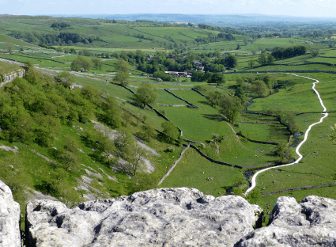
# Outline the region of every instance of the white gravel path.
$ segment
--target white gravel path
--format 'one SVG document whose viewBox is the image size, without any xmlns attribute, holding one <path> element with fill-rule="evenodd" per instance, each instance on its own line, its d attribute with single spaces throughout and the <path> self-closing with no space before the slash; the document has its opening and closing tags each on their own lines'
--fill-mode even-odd
<svg viewBox="0 0 336 247">
<path fill-rule="evenodd" d="M 320 118 L 321 119 L 317 122 L 310 125 L 305 133 L 304 138 L 304 140 L 297 146 L 296 151 L 296 152 L 299 156 L 299 157 L 295 162 L 278 166 L 266 168 L 261 170 L 254 174 L 252 178 L 251 185 L 244 194 L 246 196 L 250 192 L 256 187 L 256 179 L 259 174 L 269 170 L 281 167 L 289 166 L 294 165 L 300 162 L 303 157 L 301 153 L 299 151 L 301 147 L 306 141 L 308 139 L 308 135 L 313 126 L 314 126 L 323 122 L 323 119 L 327 117 L 328 115 L 326 107 L 324 105 L 319 93 L 315 88 L 316 83 L 319 83 L 319 81 L 315 79 L 303 76 L 298 76 L 300 75 L 293 74 L 293 75 L 304 78 L 316 81 L 313 84 L 312 88 L 315 92 L 319 99 L 320 103 L 323 108 L 323 112 L 322 113 L 324 116 Z"/>
</svg>

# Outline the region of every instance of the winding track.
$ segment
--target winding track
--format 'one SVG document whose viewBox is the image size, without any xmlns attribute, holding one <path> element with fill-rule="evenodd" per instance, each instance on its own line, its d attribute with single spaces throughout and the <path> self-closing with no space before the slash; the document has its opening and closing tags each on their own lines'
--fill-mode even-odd
<svg viewBox="0 0 336 247">
<path fill-rule="evenodd" d="M 296 152 L 299 156 L 299 157 L 295 162 L 278 166 L 266 168 L 257 172 L 252 178 L 251 185 L 244 194 L 245 196 L 250 192 L 256 187 L 256 179 L 259 174 L 272 169 L 281 167 L 290 166 L 299 163 L 303 157 L 301 153 L 299 151 L 301 147 L 306 141 L 308 139 L 308 135 L 313 126 L 322 123 L 323 119 L 327 117 L 328 115 L 326 107 L 324 105 L 319 93 L 315 88 L 316 83 L 319 83 L 319 81 L 315 79 L 303 76 L 300 76 L 296 74 L 292 74 L 299 77 L 301 77 L 315 81 L 313 84 L 312 88 L 315 92 L 317 95 L 321 105 L 323 107 L 323 111 L 322 112 L 324 116 L 320 118 L 321 119 L 317 122 L 310 125 L 305 133 L 304 138 L 304 140 L 297 146 L 296 151 Z"/>
</svg>

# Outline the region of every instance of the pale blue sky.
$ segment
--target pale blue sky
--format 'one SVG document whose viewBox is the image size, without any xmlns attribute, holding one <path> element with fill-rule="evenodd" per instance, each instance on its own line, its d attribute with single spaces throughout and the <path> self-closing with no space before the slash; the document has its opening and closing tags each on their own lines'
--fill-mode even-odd
<svg viewBox="0 0 336 247">
<path fill-rule="evenodd" d="M 190 0 L 98 0 L 27 0 L 0 0 L 0 14 L 37 15 L 74 14 L 117 14 L 152 13 L 168 13 L 191 14 L 257 14 L 280 15 L 322 17 L 336 17 L 336 0 Z"/>
</svg>

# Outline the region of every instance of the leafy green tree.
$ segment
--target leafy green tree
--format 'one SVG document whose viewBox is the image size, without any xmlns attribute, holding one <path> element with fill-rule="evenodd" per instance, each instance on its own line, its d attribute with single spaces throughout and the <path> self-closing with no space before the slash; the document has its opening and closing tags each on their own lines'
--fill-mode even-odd
<svg viewBox="0 0 336 247">
<path fill-rule="evenodd" d="M 244 80 L 242 78 L 238 78 L 236 81 L 237 87 L 241 86 L 241 88 L 244 84 Z"/>
<path fill-rule="evenodd" d="M 155 129 L 152 125 L 148 124 L 144 124 L 142 127 L 143 135 L 142 139 L 143 139 L 148 142 L 153 138 L 154 138 L 156 133 Z"/>
<path fill-rule="evenodd" d="M 263 98 L 264 97 L 268 96 L 269 92 L 269 90 L 265 83 L 266 82 L 260 81 L 255 81 L 252 89 L 258 96 L 259 97 Z"/>
<path fill-rule="evenodd" d="M 249 195 L 248 193 L 247 201 L 248 199 L 249 203 L 254 204 L 258 203 L 257 202 L 261 200 L 261 193 L 258 189 L 254 189 Z"/>
<path fill-rule="evenodd" d="M 65 165 L 65 169 L 68 173 L 69 171 L 74 169 L 78 163 L 79 162 L 77 156 L 75 155 L 71 152 L 67 151 L 64 151 L 58 156 L 58 160 Z"/>
<path fill-rule="evenodd" d="M 163 131 L 164 136 L 163 138 L 169 143 L 171 143 L 176 139 L 179 137 L 179 133 L 177 128 L 172 122 L 166 121 L 162 123 L 161 126 L 163 129 L 162 133 Z"/>
<path fill-rule="evenodd" d="M 237 88 L 236 86 L 235 95 L 236 97 L 240 98 L 242 105 L 245 103 L 246 99 L 245 93 L 243 88 L 242 86 L 238 86 Z"/>
<path fill-rule="evenodd" d="M 218 91 L 211 91 L 208 96 L 207 99 L 212 107 L 217 106 L 219 106 L 224 97 L 224 95 Z"/>
<path fill-rule="evenodd" d="M 110 97 L 107 97 L 102 107 L 104 109 L 104 113 L 101 116 L 101 120 L 106 124 L 113 128 L 119 128 L 121 125 L 120 109 L 115 99 L 114 98 L 109 96 Z"/>
<path fill-rule="evenodd" d="M 280 158 L 280 162 L 285 164 L 286 163 L 290 163 L 294 158 L 294 153 L 293 149 L 289 147 L 285 144 L 279 144 L 274 151 L 274 154 Z"/>
<path fill-rule="evenodd" d="M 268 75 L 264 76 L 262 79 L 265 83 L 269 89 L 272 89 L 273 87 L 272 78 Z"/>
<path fill-rule="evenodd" d="M 66 71 L 59 73 L 56 78 L 56 81 L 62 84 L 64 87 L 69 88 L 70 88 L 70 87 L 73 82 L 73 76 L 68 72 L 64 72 Z"/>
<path fill-rule="evenodd" d="M 9 54 L 13 54 L 12 45 L 13 44 L 9 43 L 7 44 L 8 52 Z"/>
<path fill-rule="evenodd" d="M 91 60 L 93 64 L 93 67 L 98 70 L 101 70 L 102 68 L 102 64 L 103 64 L 101 60 L 97 58 L 92 58 Z"/>
<path fill-rule="evenodd" d="M 225 79 L 223 74 L 219 73 L 214 73 L 211 77 L 207 82 L 210 83 L 216 83 L 218 86 L 224 83 L 225 83 L 226 80 Z"/>
<path fill-rule="evenodd" d="M 85 59 L 84 57 L 80 56 L 72 62 L 70 68 L 74 71 L 87 71 L 91 69 L 92 67 L 93 66 L 91 61 Z"/>
<path fill-rule="evenodd" d="M 147 105 L 145 104 L 150 104 L 155 102 L 157 98 L 158 94 L 156 89 L 152 87 L 149 83 L 142 83 L 141 85 L 135 94 L 135 96 L 136 102 L 144 108 Z"/>
<path fill-rule="evenodd" d="M 70 54 L 75 55 L 77 54 L 76 50 L 74 48 L 70 48 Z"/>
<path fill-rule="evenodd" d="M 242 110 L 241 99 L 235 96 L 233 97 L 229 96 L 225 96 L 220 103 L 221 110 L 219 111 L 224 115 L 225 115 L 230 123 L 235 123 L 237 120 Z"/>
<path fill-rule="evenodd" d="M 121 168 L 124 173 L 134 176 L 138 172 L 140 167 L 141 161 L 144 155 L 144 153 L 141 147 L 137 144 L 136 143 L 133 137 L 129 132 L 125 131 L 119 133 L 118 137 L 116 138 L 114 142 L 117 149 L 117 153 L 118 157 L 122 158 L 128 162 L 124 163 Z"/>
<path fill-rule="evenodd" d="M 267 57 L 267 64 L 273 64 L 275 59 L 274 58 L 270 53 Z"/>
<path fill-rule="evenodd" d="M 225 57 L 224 61 L 224 65 L 228 67 L 235 68 L 237 66 L 238 62 L 237 58 L 231 54 L 229 54 L 229 55 Z"/>
<path fill-rule="evenodd" d="M 119 59 L 116 67 L 118 71 L 117 72 L 116 77 L 115 75 L 114 81 L 118 83 L 123 86 L 127 86 L 129 82 L 130 75 L 129 74 L 128 64 L 125 60 L 121 59 Z"/>
<path fill-rule="evenodd" d="M 258 61 L 260 65 L 266 65 L 267 63 L 267 58 L 266 53 L 264 50 L 259 57 L 258 60 Z"/>
<path fill-rule="evenodd" d="M 66 136 L 64 140 L 64 146 L 63 144 L 64 149 L 65 149 L 70 152 L 73 153 L 79 152 L 78 151 L 78 149 L 79 145 L 77 141 L 77 140 L 70 136 Z"/>
<path fill-rule="evenodd" d="M 249 68 L 253 68 L 255 63 L 255 60 L 252 58 L 251 58 L 248 63 L 249 67 Z"/>
</svg>

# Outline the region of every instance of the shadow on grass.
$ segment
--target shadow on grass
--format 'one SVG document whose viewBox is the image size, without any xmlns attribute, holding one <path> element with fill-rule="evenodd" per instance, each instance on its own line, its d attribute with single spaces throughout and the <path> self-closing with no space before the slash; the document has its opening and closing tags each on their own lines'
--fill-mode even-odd
<svg viewBox="0 0 336 247">
<path fill-rule="evenodd" d="M 219 114 L 202 114 L 202 116 L 210 120 L 219 121 L 217 122 L 225 121 L 224 117 Z"/>
</svg>

